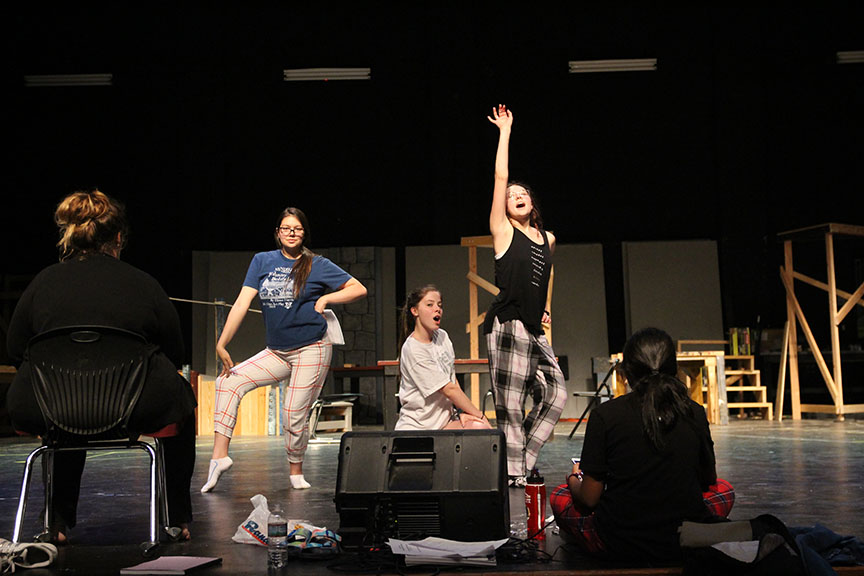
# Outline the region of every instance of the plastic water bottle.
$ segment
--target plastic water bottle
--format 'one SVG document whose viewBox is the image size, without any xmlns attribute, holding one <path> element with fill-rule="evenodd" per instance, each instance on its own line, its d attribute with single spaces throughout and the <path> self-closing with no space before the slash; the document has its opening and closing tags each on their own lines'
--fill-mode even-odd
<svg viewBox="0 0 864 576">
<path fill-rule="evenodd" d="M 268 518 L 267 532 L 268 544 L 268 568 L 282 568 L 286 566 L 288 557 L 287 539 L 288 527 L 287 521 L 280 505 L 275 503 Z"/>
<path fill-rule="evenodd" d="M 545 540 L 546 535 L 543 529 L 545 518 L 546 489 L 543 477 L 539 475 L 538 470 L 534 468 L 526 481 L 525 497 L 527 521 L 527 528 L 528 536 L 538 540 Z"/>
</svg>

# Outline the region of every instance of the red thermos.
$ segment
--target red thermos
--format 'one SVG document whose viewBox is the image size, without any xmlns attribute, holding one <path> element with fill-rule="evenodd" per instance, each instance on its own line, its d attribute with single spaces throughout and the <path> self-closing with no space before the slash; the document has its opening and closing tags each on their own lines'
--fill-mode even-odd
<svg viewBox="0 0 864 576">
<path fill-rule="evenodd" d="M 525 496 L 527 519 L 527 536 L 539 540 L 545 540 L 546 537 L 545 530 L 541 530 L 544 524 L 545 518 L 546 496 L 546 489 L 543 477 L 539 475 L 538 471 L 535 467 L 526 481 Z"/>
</svg>

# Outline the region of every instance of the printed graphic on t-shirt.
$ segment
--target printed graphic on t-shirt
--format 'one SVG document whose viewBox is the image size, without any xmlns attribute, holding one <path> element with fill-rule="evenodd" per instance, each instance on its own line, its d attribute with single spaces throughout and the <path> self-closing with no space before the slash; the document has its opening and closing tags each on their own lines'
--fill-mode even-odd
<svg viewBox="0 0 864 576">
<path fill-rule="evenodd" d="M 453 361 L 453 357 L 449 354 L 447 349 L 443 348 L 438 348 L 436 357 L 437 356 L 436 360 L 443 373 L 449 374 Z"/>
<path fill-rule="evenodd" d="M 290 273 L 291 267 L 278 267 L 271 271 L 261 283 L 259 293 L 259 297 L 263 308 L 275 309 L 281 307 L 288 309 L 292 307 L 294 300 L 294 280 Z"/>
</svg>

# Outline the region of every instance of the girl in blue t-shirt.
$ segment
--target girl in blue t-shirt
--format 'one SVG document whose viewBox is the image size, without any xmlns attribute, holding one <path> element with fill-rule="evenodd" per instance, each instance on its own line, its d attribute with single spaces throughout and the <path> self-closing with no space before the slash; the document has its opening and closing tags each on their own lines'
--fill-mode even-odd
<svg viewBox="0 0 864 576">
<path fill-rule="evenodd" d="M 278 250 L 256 254 L 251 262 L 242 289 L 231 310 L 216 346 L 216 352 L 223 365 L 223 370 L 216 382 L 216 402 L 214 412 L 214 447 L 207 481 L 200 491 L 208 492 L 214 488 L 221 474 L 233 465 L 228 450 L 241 398 L 249 391 L 289 379 L 282 408 L 284 437 L 292 487 L 299 490 L 311 487 L 303 476 L 302 465 L 309 437 L 308 414 L 322 387 L 330 365 L 332 344 L 326 337 L 327 325 L 322 313 L 329 305 L 350 303 L 366 296 L 366 289 L 361 283 L 326 258 L 315 254 L 308 249 L 310 230 L 305 213 L 290 206 L 281 213 L 275 233 Z M 266 349 L 236 366 L 226 348 L 239 328 L 256 294 L 260 297 L 266 330 Z"/>
</svg>

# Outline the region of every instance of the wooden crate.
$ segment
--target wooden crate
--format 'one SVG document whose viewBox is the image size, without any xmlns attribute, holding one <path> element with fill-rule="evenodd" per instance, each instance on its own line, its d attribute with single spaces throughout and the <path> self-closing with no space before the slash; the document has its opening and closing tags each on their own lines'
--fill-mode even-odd
<svg viewBox="0 0 864 576">
<path fill-rule="evenodd" d="M 268 407 L 270 387 L 261 387 L 246 394 L 240 404 L 234 436 L 248 435 L 257 436 L 268 436 Z M 197 413 L 198 435 L 212 435 L 214 431 L 213 418 L 215 402 L 215 379 L 202 374 L 199 378 L 197 389 L 198 408 Z"/>
</svg>

